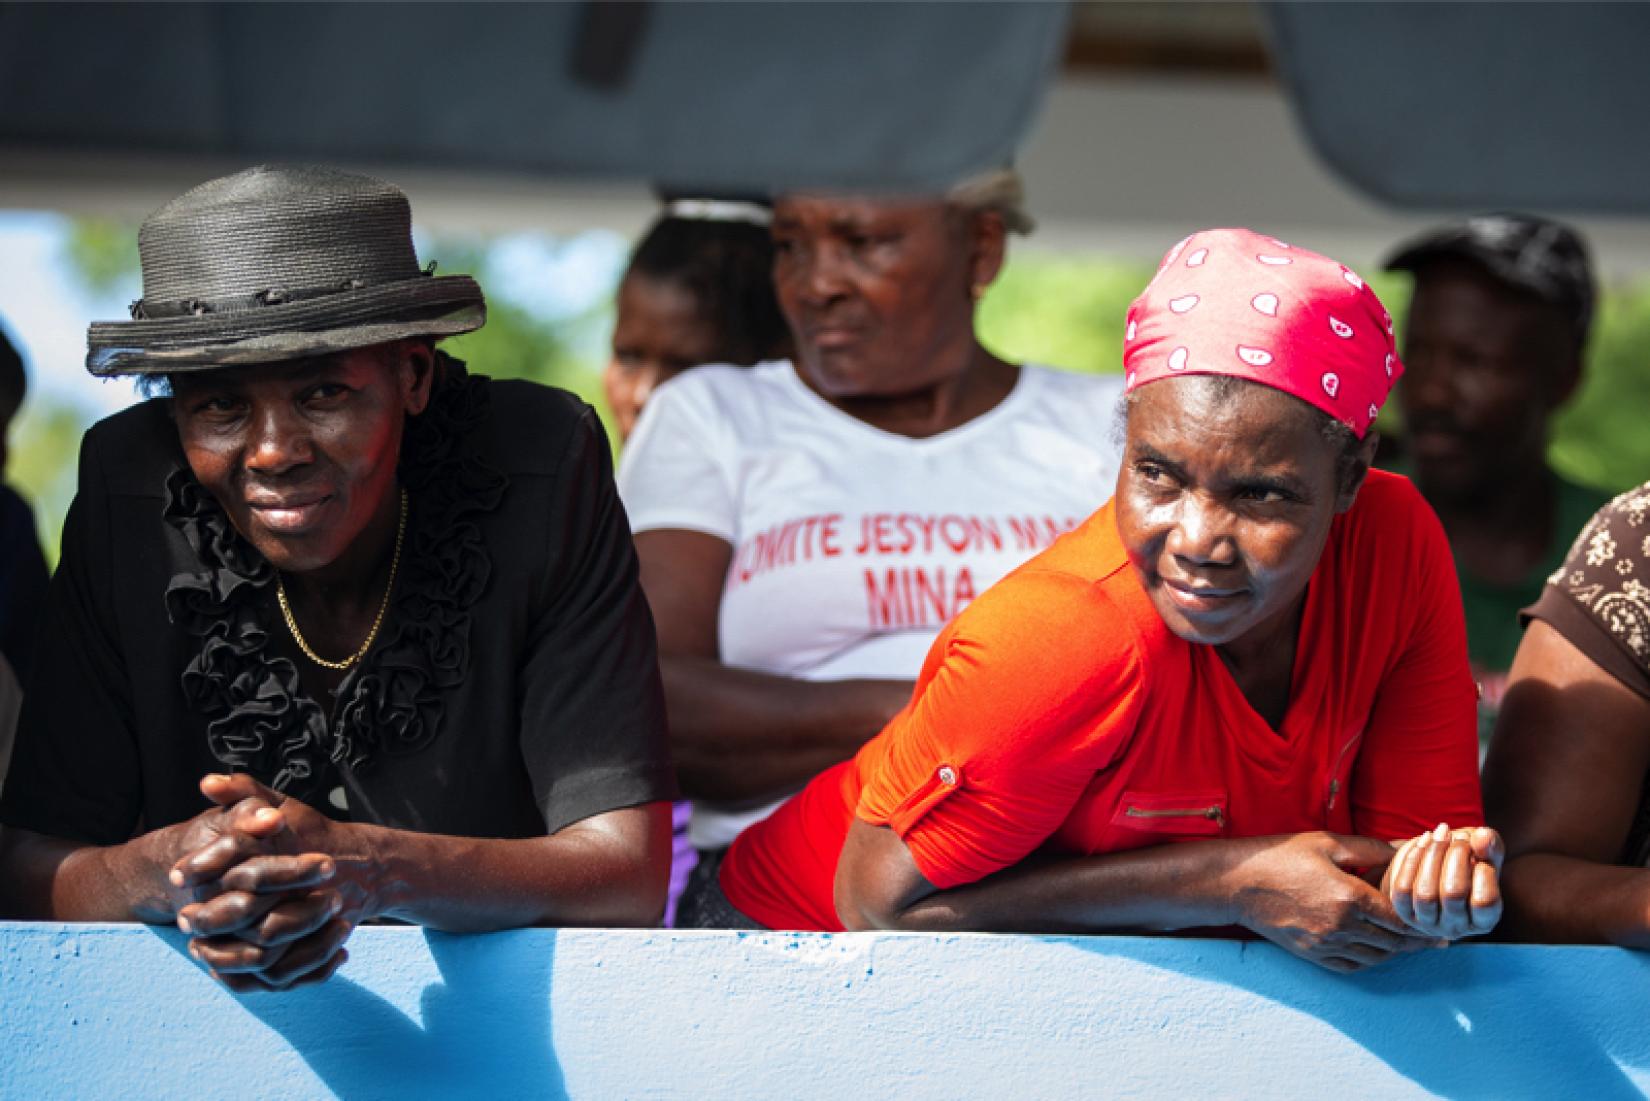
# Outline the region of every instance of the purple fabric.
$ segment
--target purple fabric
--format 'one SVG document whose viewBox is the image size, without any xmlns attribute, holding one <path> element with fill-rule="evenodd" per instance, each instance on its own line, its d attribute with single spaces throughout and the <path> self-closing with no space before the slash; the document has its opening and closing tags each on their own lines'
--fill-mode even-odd
<svg viewBox="0 0 1650 1101">
<path fill-rule="evenodd" d="M 664 923 L 665 927 L 674 927 L 678 904 L 691 872 L 698 860 L 698 854 L 688 840 L 687 827 L 690 814 L 690 805 L 686 800 L 673 803 L 672 864 Z"/>
</svg>

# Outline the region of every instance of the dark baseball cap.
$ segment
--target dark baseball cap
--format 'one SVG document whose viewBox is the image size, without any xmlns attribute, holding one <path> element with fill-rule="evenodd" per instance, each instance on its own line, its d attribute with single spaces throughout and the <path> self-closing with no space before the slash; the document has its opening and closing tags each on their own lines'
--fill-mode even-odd
<svg viewBox="0 0 1650 1101">
<path fill-rule="evenodd" d="M 1401 245 L 1384 263 L 1385 270 L 1414 272 L 1431 260 L 1453 256 L 1475 261 L 1500 281 L 1527 291 L 1563 310 L 1576 326 L 1578 337 L 1585 340 L 1594 311 L 1596 292 L 1587 246 L 1576 231 L 1560 222 L 1529 215 L 1503 212 L 1480 215 L 1428 232 Z"/>
</svg>

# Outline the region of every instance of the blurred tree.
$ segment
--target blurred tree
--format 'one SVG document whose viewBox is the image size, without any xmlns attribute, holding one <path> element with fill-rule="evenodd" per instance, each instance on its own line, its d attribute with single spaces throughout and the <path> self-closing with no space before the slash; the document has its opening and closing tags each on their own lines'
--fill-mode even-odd
<svg viewBox="0 0 1650 1101">
<path fill-rule="evenodd" d="M 488 296 L 486 324 L 480 330 L 444 341 L 443 347 L 475 371 L 496 378 L 521 378 L 567 389 L 596 406 L 606 420 L 606 409 L 598 399 L 600 365 L 574 354 L 575 334 L 583 328 L 601 323 L 600 311 L 552 320 L 539 316 L 496 293 Z M 420 250 L 441 258 L 439 271 L 449 274 L 469 274 L 476 278 L 485 292 L 490 285 L 487 241 L 443 236 Z"/>
<path fill-rule="evenodd" d="M 53 400 L 47 395 L 31 395 L 11 430 L 6 481 L 16 486 L 34 508 L 36 524 L 48 565 L 55 565 L 58 555 L 62 523 L 75 490 L 80 439 L 88 424 L 88 416 L 80 406 Z"/>
<path fill-rule="evenodd" d="M 140 271 L 137 247 L 137 225 L 129 223 L 96 218 L 75 218 L 67 222 L 68 230 L 63 247 L 64 259 L 90 295 L 100 297 L 121 293 L 140 287 Z"/>
<path fill-rule="evenodd" d="M 1014 256 L 981 301 L 977 324 L 982 341 L 996 353 L 1017 361 L 1027 361 L 1088 373 L 1120 373 L 1125 313 L 1153 272 L 1151 265 L 1031 254 Z"/>
<path fill-rule="evenodd" d="M 1587 367 L 1578 394 L 1557 418 L 1551 452 L 1553 465 L 1579 481 L 1614 490 L 1622 490 L 1650 479 L 1650 432 L 1645 432 L 1644 412 L 1650 408 L 1650 284 L 1607 288 L 1589 348 Z"/>
</svg>

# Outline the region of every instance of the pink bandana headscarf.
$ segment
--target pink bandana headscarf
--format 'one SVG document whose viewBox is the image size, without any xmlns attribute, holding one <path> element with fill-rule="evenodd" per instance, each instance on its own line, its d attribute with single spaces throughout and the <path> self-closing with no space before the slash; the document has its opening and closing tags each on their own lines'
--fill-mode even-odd
<svg viewBox="0 0 1650 1101">
<path fill-rule="evenodd" d="M 1175 374 L 1220 374 L 1248 379 L 1290 393 L 1351 427 L 1361 440 L 1403 369 L 1395 350 L 1391 318 L 1371 289 L 1353 271 L 1328 258 L 1244 229 L 1213 229 L 1195 233 L 1173 247 L 1127 315 L 1123 357 L 1127 391 Z"/>
</svg>

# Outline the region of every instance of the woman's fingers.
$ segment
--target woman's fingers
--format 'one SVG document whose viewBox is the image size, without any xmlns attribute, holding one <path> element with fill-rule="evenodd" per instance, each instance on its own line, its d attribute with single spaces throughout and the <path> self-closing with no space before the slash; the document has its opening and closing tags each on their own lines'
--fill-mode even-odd
<svg viewBox="0 0 1650 1101">
<path fill-rule="evenodd" d="M 354 926 L 342 918 L 327 916 L 308 934 L 284 944 L 265 946 L 252 944 L 235 937 L 198 938 L 190 943 L 190 955 L 206 965 L 213 977 L 238 993 L 286 989 L 324 980 L 348 959 L 348 953 L 343 946 Z"/>
<path fill-rule="evenodd" d="M 325 853 L 302 853 L 294 855 L 270 855 L 249 857 L 223 874 L 220 881 L 222 889 L 262 893 L 299 890 L 324 886 L 336 874 L 336 863 Z"/>
<path fill-rule="evenodd" d="M 271 910 L 283 902 L 283 896 L 276 894 L 256 894 L 245 891 L 227 891 L 208 900 L 192 903 L 179 910 L 177 920 L 178 928 L 186 934 L 199 937 L 213 937 L 239 933 L 260 920 Z"/>
<path fill-rule="evenodd" d="M 1483 934 L 1492 931 L 1502 915 L 1503 903 L 1499 885 L 1499 864 L 1483 861 L 1473 866 L 1470 902 L 1470 925 L 1472 934 Z"/>
<path fill-rule="evenodd" d="M 203 777 L 198 787 L 205 797 L 221 806 L 228 806 L 244 799 L 258 799 L 271 806 L 279 806 L 286 798 L 246 773 L 225 774 L 221 773 L 210 773 Z"/>
<path fill-rule="evenodd" d="M 227 812 L 228 828 L 204 845 L 176 860 L 167 877 L 176 889 L 191 889 L 212 883 L 234 866 L 254 853 L 271 851 L 270 838 L 281 831 L 285 822 L 279 811 L 257 800 L 247 800 Z"/>
<path fill-rule="evenodd" d="M 287 944 L 317 932 L 343 910 L 343 898 L 335 891 L 318 891 L 285 902 L 269 911 L 258 923 L 242 931 L 239 936 L 256 945 L 273 946 Z"/>
<path fill-rule="evenodd" d="M 1440 867 L 1439 897 L 1440 901 L 1439 935 L 1452 938 L 1466 935 L 1471 929 L 1469 902 L 1473 880 L 1473 865 L 1469 833 L 1459 831 L 1447 841 Z"/>
<path fill-rule="evenodd" d="M 197 936 L 190 944 L 190 954 L 213 969 L 227 973 L 266 971 L 280 960 L 290 945 L 323 930 L 342 909 L 342 899 L 336 892 L 320 891 L 286 901 L 271 909 L 262 919 L 232 935 Z"/>
<path fill-rule="evenodd" d="M 1349 941 L 1337 945 L 1326 953 L 1326 958 L 1340 959 L 1355 964 L 1360 968 L 1372 966 L 1385 962 L 1394 954 L 1392 950 L 1367 943 L 1356 941 Z"/>
<path fill-rule="evenodd" d="M 1431 838 L 1431 833 L 1404 842 L 1394 860 L 1385 887 L 1395 912 L 1406 925 L 1414 923 L 1413 894 L 1414 879 L 1420 863 L 1420 857 Z"/>
<path fill-rule="evenodd" d="M 1407 942 L 1415 938 L 1403 932 L 1398 932 L 1384 926 L 1378 915 L 1367 915 L 1355 926 L 1325 939 L 1330 951 L 1342 954 L 1348 945 L 1357 945 L 1386 954 L 1406 950 Z"/>
<path fill-rule="evenodd" d="M 1447 851 L 1449 834 L 1447 828 L 1441 827 L 1430 835 L 1420 862 L 1413 887 L 1413 898 L 1414 924 L 1419 930 L 1430 931 L 1438 927 L 1440 907 L 1439 879 L 1442 862 Z"/>
<path fill-rule="evenodd" d="M 344 943 L 354 927 L 344 919 L 334 918 L 313 934 L 289 945 L 273 965 L 259 972 L 260 979 L 273 989 L 285 989 L 297 984 L 327 967 L 332 958 L 341 952 Z"/>
<path fill-rule="evenodd" d="M 1447 940 L 1407 928 L 1401 933 L 1396 934 L 1372 921 L 1368 930 L 1360 932 L 1359 940 L 1394 955 L 1417 952 L 1447 946 Z"/>
<path fill-rule="evenodd" d="M 1386 962 L 1397 956 L 1443 946 L 1449 942 L 1434 937 L 1418 935 L 1413 932 L 1397 933 L 1379 924 L 1371 916 L 1357 927 L 1325 938 L 1310 950 L 1298 953 L 1331 970 L 1342 972 L 1357 971 Z"/>
<path fill-rule="evenodd" d="M 291 989 L 324 981 L 332 976 L 349 958 L 348 949 L 341 947 L 318 968 L 311 970 L 287 983 L 282 989 Z"/>
<path fill-rule="evenodd" d="M 273 838 L 287 828 L 288 822 L 284 813 L 279 808 L 265 807 L 254 815 L 244 820 L 236 820 L 233 824 L 233 829 L 260 840 Z"/>
<path fill-rule="evenodd" d="M 253 974 L 263 971 L 278 961 L 286 946 L 262 946 L 250 943 L 236 936 L 197 937 L 189 943 L 189 954 L 218 975 Z"/>
<path fill-rule="evenodd" d="M 1470 832 L 1470 841 L 1473 854 L 1477 860 L 1489 863 L 1498 870 L 1502 867 L 1505 856 L 1505 844 L 1498 831 L 1488 827 L 1478 827 Z"/>
<path fill-rule="evenodd" d="M 279 989 L 290 989 L 326 980 L 349 959 L 347 948 L 340 948 L 320 966 L 281 986 L 273 985 L 257 972 L 242 973 L 210 971 L 212 977 L 237 994 L 266 993 Z"/>
<path fill-rule="evenodd" d="M 1394 909 L 1421 933 L 1452 939 L 1489 932 L 1501 918 L 1502 904 L 1499 888 L 1499 869 L 1504 858 L 1504 844 L 1496 831 L 1483 827 L 1450 831 L 1444 825 L 1410 844 L 1420 858 L 1411 860 L 1390 882 Z M 1411 898 L 1402 896 L 1407 881 Z"/>
</svg>

